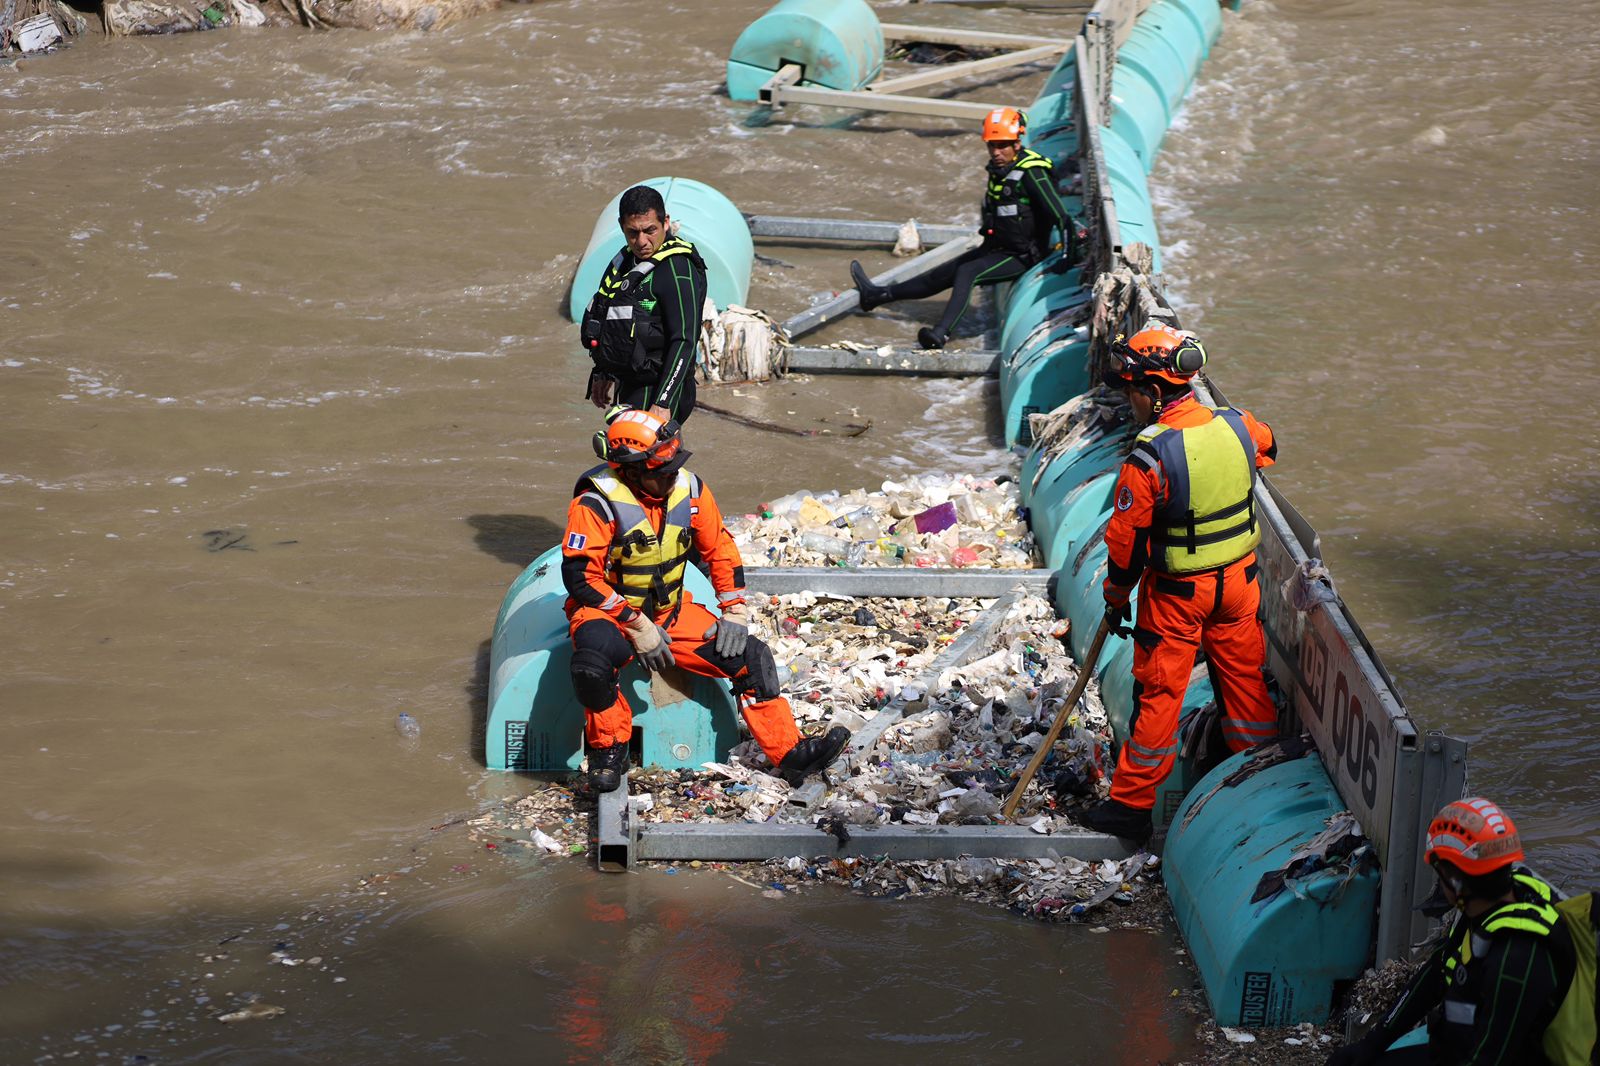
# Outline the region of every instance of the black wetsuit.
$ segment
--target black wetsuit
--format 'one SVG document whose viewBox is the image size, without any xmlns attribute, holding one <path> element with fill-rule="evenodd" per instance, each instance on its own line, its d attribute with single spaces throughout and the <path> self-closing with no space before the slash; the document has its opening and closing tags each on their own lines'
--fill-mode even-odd
<svg viewBox="0 0 1600 1066">
<path fill-rule="evenodd" d="M 1465 964 L 1453 991 L 1447 965 L 1464 939 L 1494 915 L 1493 911 L 1476 920 L 1464 919 L 1410 980 L 1399 1001 L 1364 1040 L 1335 1057 L 1335 1061 L 1383 1066 L 1541 1066 L 1548 1061 L 1541 1047 L 1543 1035 L 1563 1001 L 1573 977 L 1574 962 L 1570 937 L 1559 921 L 1548 936 L 1508 930 L 1474 938 L 1485 951 Z M 1431 1016 L 1429 1043 L 1387 1052 L 1383 1048 Z M 1458 1000 L 1458 1016 L 1451 1019 L 1448 999 Z"/>
<path fill-rule="evenodd" d="M 1016 162 L 1004 167 L 988 164 L 989 188 L 995 191 L 1013 171 L 1020 171 L 1016 189 L 1027 208 L 1032 224 L 1023 228 L 1029 232 L 996 232 L 986 209 L 983 245 L 923 276 L 888 286 L 888 300 L 922 299 L 950 288 L 951 295 L 935 329 L 947 337 L 969 307 L 973 288 L 1017 279 L 1039 260 L 1050 247 L 1049 234 L 1052 227 L 1062 234 L 1068 263 L 1076 262 L 1075 228 L 1056 189 L 1050 165 L 1019 166 L 1030 158 L 1043 159 L 1025 149 Z M 985 205 L 996 198 L 992 191 Z"/>
<path fill-rule="evenodd" d="M 706 269 L 698 254 L 670 254 L 658 259 L 654 269 L 640 282 L 635 297 L 651 321 L 649 370 L 596 369 L 590 379 L 590 394 L 598 377 L 609 377 L 617 383 L 612 401 L 643 409 L 655 405 L 664 406 L 681 425 L 693 411 L 696 397 L 695 368 L 703 312 L 708 286 Z M 606 311 L 606 290 L 640 263 L 625 247 L 609 268 L 601 288 L 585 313 L 585 332 L 591 316 L 603 321 Z M 693 247 L 674 238 L 664 249 L 674 246 Z"/>
</svg>

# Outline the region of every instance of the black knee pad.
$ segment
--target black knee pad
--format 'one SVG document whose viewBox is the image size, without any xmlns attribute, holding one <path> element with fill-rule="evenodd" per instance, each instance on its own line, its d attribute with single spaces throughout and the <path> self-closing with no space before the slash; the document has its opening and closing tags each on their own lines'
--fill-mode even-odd
<svg viewBox="0 0 1600 1066">
<path fill-rule="evenodd" d="M 616 699 L 618 675 L 608 656 L 600 650 L 591 648 L 575 648 L 572 659 L 571 673 L 574 690 L 579 702 L 589 709 L 598 711 L 609 707 Z"/>
<path fill-rule="evenodd" d="M 775 660 L 769 647 L 758 639 L 751 637 L 747 641 L 744 653 L 744 661 L 747 671 L 746 676 L 735 683 L 739 694 L 753 689 L 758 699 L 767 700 L 780 696 L 781 687 Z"/>
</svg>

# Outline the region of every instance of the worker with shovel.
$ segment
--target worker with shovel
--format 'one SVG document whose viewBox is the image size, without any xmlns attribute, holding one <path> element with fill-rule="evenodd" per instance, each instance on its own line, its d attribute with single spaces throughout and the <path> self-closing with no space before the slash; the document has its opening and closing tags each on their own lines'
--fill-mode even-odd
<svg viewBox="0 0 1600 1066">
<path fill-rule="evenodd" d="M 1108 572 L 1103 591 L 1110 630 L 1132 637 L 1135 709 L 1127 742 L 1120 747 L 1110 798 L 1085 811 L 1078 820 L 1091 829 L 1142 842 L 1151 835 L 1156 789 L 1170 772 L 1177 754 L 1180 711 L 1198 649 L 1204 648 L 1223 717 L 1223 737 L 1234 753 L 1277 736 L 1276 711 L 1264 683 L 1265 639 L 1259 616 L 1260 594 L 1255 551 L 1261 537 L 1253 499 L 1256 470 L 1274 463 L 1278 446 L 1270 428 L 1243 410 L 1204 407 L 1192 390 L 1192 379 L 1206 362 L 1205 350 L 1194 336 L 1157 323 L 1111 345 L 1114 367 L 1106 375 L 1107 385 L 1123 389 L 1143 430 L 1120 470 L 1107 532 Z M 1134 585 L 1139 586 L 1138 624 L 1128 627 Z"/>
</svg>

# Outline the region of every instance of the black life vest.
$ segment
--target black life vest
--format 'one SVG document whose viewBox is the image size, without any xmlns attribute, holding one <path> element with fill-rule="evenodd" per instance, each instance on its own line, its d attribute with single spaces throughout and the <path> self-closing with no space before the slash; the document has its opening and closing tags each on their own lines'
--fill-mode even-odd
<svg viewBox="0 0 1600 1066">
<path fill-rule="evenodd" d="M 1035 206 L 1022 190 L 1022 181 L 1029 170 L 1042 169 L 1048 173 L 1053 167 L 1050 159 L 1030 149 L 1022 148 L 1012 166 L 998 174 L 992 164 L 988 167 L 988 184 L 982 207 L 982 230 L 987 245 L 1033 261 L 1043 253 L 1043 243 L 1036 231 Z"/>
<path fill-rule="evenodd" d="M 657 309 L 657 298 L 653 288 L 653 274 L 662 261 L 675 256 L 687 256 L 693 267 L 704 273 L 707 265 L 691 243 L 672 236 L 651 256 L 628 266 L 631 257 L 625 248 L 612 259 L 582 319 L 581 335 L 584 348 L 600 371 L 618 378 L 652 377 L 662 369 L 666 339 L 664 319 Z M 688 331 L 692 342 L 698 337 L 698 322 Z"/>
</svg>

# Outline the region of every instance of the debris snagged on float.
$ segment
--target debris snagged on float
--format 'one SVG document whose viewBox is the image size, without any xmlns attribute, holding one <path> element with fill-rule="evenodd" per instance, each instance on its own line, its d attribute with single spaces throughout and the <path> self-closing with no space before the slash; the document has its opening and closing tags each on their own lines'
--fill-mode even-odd
<svg viewBox="0 0 1600 1066">
<path fill-rule="evenodd" d="M 786 371 L 790 342 L 786 332 L 765 313 L 736 304 L 719 313 L 709 297 L 703 310 L 700 343 L 701 380 L 711 382 L 755 382 L 783 376 Z"/>
</svg>

